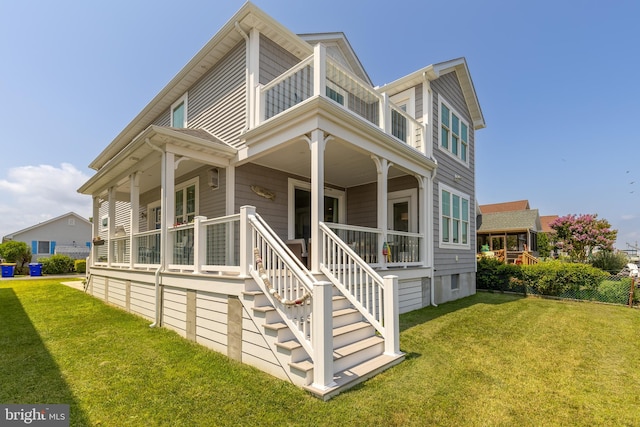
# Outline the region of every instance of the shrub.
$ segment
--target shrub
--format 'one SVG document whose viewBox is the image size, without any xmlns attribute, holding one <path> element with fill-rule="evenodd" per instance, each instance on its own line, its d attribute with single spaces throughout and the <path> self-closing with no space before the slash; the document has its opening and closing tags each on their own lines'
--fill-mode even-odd
<svg viewBox="0 0 640 427">
<path fill-rule="evenodd" d="M 600 251 L 594 255 L 591 261 L 591 265 L 602 270 L 607 271 L 614 274 L 620 272 L 627 263 L 629 262 L 626 254 L 622 252 L 615 253 L 611 251 Z"/>
<path fill-rule="evenodd" d="M 570 263 L 559 261 L 547 261 L 541 263 L 523 266 L 521 272 L 521 277 L 524 284 L 527 288 L 538 294 L 554 296 L 559 296 L 565 293 L 570 292 L 576 293 L 582 291 L 596 291 L 599 285 L 605 278 L 610 277 L 607 273 L 588 264 L 574 263 Z"/>
<path fill-rule="evenodd" d="M 43 274 L 61 274 L 72 273 L 74 266 L 74 260 L 66 255 L 57 254 L 50 257 L 39 260 L 43 265 L 42 270 Z"/>
<path fill-rule="evenodd" d="M 481 258 L 478 262 L 478 269 L 476 277 L 477 288 L 482 289 L 506 291 L 509 290 L 517 290 L 515 279 L 519 279 L 521 266 L 513 264 L 505 264 L 494 258 Z"/>
<path fill-rule="evenodd" d="M 74 268 L 77 273 L 85 273 L 86 271 L 86 260 L 82 259 L 79 259 L 74 261 Z"/>
<path fill-rule="evenodd" d="M 16 264 L 15 273 L 18 275 L 27 274 L 29 270 L 28 264 L 31 262 L 32 256 L 31 250 L 26 243 L 17 241 L 8 241 L 0 244 L 0 258 L 4 259 L 7 262 Z"/>
</svg>

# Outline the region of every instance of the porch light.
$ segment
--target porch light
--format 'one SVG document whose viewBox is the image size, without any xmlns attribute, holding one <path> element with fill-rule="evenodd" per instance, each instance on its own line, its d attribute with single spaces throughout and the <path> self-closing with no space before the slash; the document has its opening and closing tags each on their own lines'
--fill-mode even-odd
<svg viewBox="0 0 640 427">
<path fill-rule="evenodd" d="M 209 176 L 208 185 L 214 190 L 219 188 L 219 169 L 217 168 L 211 168 L 209 171 Z"/>
</svg>

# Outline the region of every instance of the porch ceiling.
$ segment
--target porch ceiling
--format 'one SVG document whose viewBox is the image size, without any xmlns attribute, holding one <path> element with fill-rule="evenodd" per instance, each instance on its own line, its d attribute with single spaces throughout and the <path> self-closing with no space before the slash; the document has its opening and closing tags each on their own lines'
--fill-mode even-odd
<svg viewBox="0 0 640 427">
<path fill-rule="evenodd" d="M 324 173 L 326 182 L 339 187 L 347 188 L 370 183 L 377 182 L 377 172 L 375 164 L 370 154 L 355 150 L 345 143 L 336 140 L 328 142 L 325 151 L 325 166 Z M 302 139 L 286 145 L 283 149 L 273 151 L 260 157 L 255 163 L 294 175 L 309 178 L 311 171 L 311 155 L 308 143 Z M 403 171 L 392 167 L 389 171 L 389 179 L 407 174 Z"/>
</svg>

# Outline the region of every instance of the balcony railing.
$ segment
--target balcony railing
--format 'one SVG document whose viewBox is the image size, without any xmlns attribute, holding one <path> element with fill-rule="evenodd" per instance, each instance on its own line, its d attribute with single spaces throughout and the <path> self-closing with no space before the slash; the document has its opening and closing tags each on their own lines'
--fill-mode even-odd
<svg viewBox="0 0 640 427">
<path fill-rule="evenodd" d="M 426 132 L 424 125 L 391 102 L 386 94 L 381 93 L 329 56 L 323 46 L 319 44 L 312 55 L 264 86 L 259 86 L 257 92 L 257 123 L 259 124 L 288 110 L 300 103 L 314 96 L 320 96 L 331 100 L 367 122 L 382 129 L 388 134 L 419 151 L 424 152 L 424 136 Z"/>
</svg>

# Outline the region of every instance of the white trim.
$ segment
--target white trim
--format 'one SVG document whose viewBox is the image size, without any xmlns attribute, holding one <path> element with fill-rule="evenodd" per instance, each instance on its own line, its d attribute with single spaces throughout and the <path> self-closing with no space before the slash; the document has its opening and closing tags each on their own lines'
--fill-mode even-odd
<svg viewBox="0 0 640 427">
<path fill-rule="evenodd" d="M 409 228 L 408 232 L 414 233 L 418 232 L 417 204 L 418 200 L 417 191 L 414 187 L 413 189 L 402 190 L 388 193 L 387 198 L 387 218 L 388 222 L 387 227 L 388 230 L 393 230 L 393 206 L 395 203 L 408 202 L 409 224 Z"/>
<path fill-rule="evenodd" d="M 438 94 L 438 129 L 437 134 L 438 143 L 437 145 L 439 150 L 454 159 L 459 163 L 465 165 L 468 169 L 470 166 L 470 149 L 471 129 L 467 121 L 452 107 L 450 103 L 445 100 L 442 94 Z M 460 130 L 459 134 L 461 135 L 462 124 L 466 125 L 467 129 L 467 141 L 466 161 L 460 157 L 462 142 L 461 136 L 459 139 L 459 147 L 457 155 L 452 152 L 452 143 L 451 116 L 450 118 L 449 133 L 448 148 L 443 148 L 441 139 L 442 135 L 442 105 L 444 104 L 448 108 L 451 114 L 455 114 L 458 118 L 460 122 Z"/>
<path fill-rule="evenodd" d="M 390 101 L 394 104 L 401 109 L 402 105 L 406 105 L 406 110 L 403 110 L 413 118 L 415 118 L 415 86 L 404 91 L 391 96 L 390 97 Z"/>
<path fill-rule="evenodd" d="M 170 116 L 170 126 L 178 128 L 186 128 L 188 121 L 187 117 L 188 111 L 188 92 L 184 92 L 186 93 L 180 97 L 177 101 L 172 104 L 169 112 Z M 173 122 L 173 113 L 175 109 L 182 103 L 184 104 L 184 116 L 182 125 L 177 126 Z"/>
<path fill-rule="evenodd" d="M 472 210 L 471 207 L 471 197 L 467 194 L 459 191 L 441 182 L 438 185 L 438 225 L 439 223 L 438 232 L 438 240 L 439 248 L 455 249 L 464 250 L 469 250 L 471 247 L 471 214 Z M 442 237 L 442 218 L 443 214 L 442 209 L 443 204 L 442 197 L 442 191 L 444 190 L 448 192 L 452 195 L 456 195 L 463 199 L 467 199 L 467 210 L 468 208 L 467 217 L 468 226 L 467 233 L 467 244 L 463 243 L 443 242 Z M 450 230 L 450 238 L 453 235 L 452 230 Z M 461 233 L 460 237 L 462 237 Z"/>
<path fill-rule="evenodd" d="M 295 189 L 302 189 L 311 192 L 311 185 L 309 182 L 298 180 L 293 178 L 289 178 L 288 181 L 288 239 L 295 239 Z M 339 223 L 346 223 L 346 199 L 345 192 L 343 191 L 325 187 L 324 190 L 324 195 L 338 199 L 339 206 L 338 217 Z"/>
</svg>

